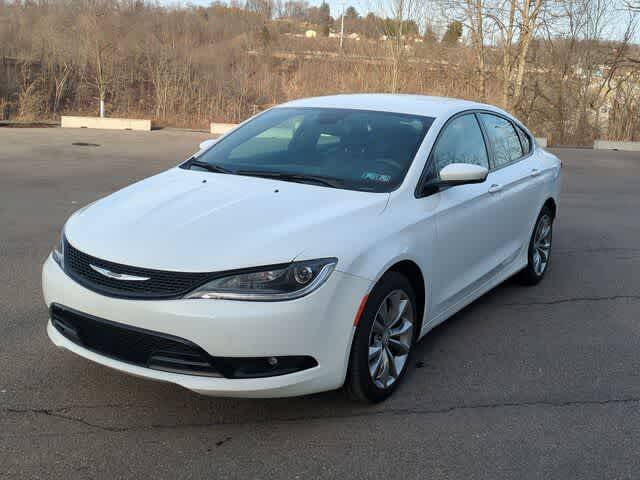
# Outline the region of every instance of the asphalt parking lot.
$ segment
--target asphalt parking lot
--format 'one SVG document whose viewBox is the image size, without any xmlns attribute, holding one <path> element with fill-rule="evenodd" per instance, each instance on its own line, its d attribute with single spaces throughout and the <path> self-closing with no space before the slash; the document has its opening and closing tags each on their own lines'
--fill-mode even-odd
<svg viewBox="0 0 640 480">
<path fill-rule="evenodd" d="M 131 132 L 48 129 L 0 129 L 0 478 L 422 478 L 427 479 L 638 478 L 640 470 L 640 154 L 566 149 L 555 151 L 564 161 L 564 186 L 555 232 L 551 267 L 543 283 L 531 289 L 507 282 L 432 332 L 418 345 L 407 379 L 392 399 L 375 407 L 352 403 L 341 391 L 292 399 L 266 400 L 220 399 L 197 396 L 176 386 L 137 379 L 94 364 L 54 347 L 45 334 L 47 315 L 40 288 L 40 265 L 57 239 L 62 223 L 75 209 L 128 184 L 173 165 L 193 151 L 206 134 L 181 131 Z"/>
</svg>

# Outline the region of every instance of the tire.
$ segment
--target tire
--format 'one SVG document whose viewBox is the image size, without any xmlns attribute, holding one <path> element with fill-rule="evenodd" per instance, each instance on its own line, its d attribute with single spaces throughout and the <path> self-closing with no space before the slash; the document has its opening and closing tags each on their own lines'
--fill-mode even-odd
<svg viewBox="0 0 640 480">
<path fill-rule="evenodd" d="M 413 345 L 416 339 L 418 323 L 415 294 L 410 282 L 402 274 L 395 272 L 387 272 L 380 280 L 369 295 L 354 336 L 347 375 L 345 382 L 345 387 L 350 396 L 356 400 L 374 403 L 381 402 L 393 393 L 404 376 L 410 361 Z M 381 325 L 385 318 L 396 317 L 396 322 L 392 320 L 385 326 Z M 369 353 L 371 348 L 374 353 L 370 364 Z M 393 315 L 385 315 L 390 310 Z M 405 313 L 398 314 L 401 310 Z M 379 354 L 375 355 L 377 349 Z"/>
<path fill-rule="evenodd" d="M 528 254 L 528 265 L 517 275 L 517 280 L 524 285 L 536 285 L 542 280 L 548 268 L 550 262 L 553 231 L 553 224 L 554 218 L 551 209 L 545 206 L 541 211 L 538 217 L 529 243 Z M 544 229 L 548 226 L 548 234 L 544 235 Z M 546 251 L 546 261 L 544 260 L 545 256 Z"/>
</svg>

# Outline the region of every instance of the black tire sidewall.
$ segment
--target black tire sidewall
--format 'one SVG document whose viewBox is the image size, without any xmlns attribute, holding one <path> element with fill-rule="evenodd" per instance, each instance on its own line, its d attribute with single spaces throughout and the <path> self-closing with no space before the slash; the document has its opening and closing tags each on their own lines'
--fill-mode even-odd
<svg viewBox="0 0 640 480">
<path fill-rule="evenodd" d="M 548 269 L 551 259 L 553 243 L 553 223 L 554 219 L 552 213 L 548 207 L 543 207 L 543 208 L 538 216 L 530 239 L 528 251 L 528 264 L 524 273 L 527 277 L 528 283 L 535 284 L 541 281 Z M 551 223 L 550 241 L 551 243 L 547 265 L 541 274 L 539 275 L 535 272 L 533 256 L 535 237 L 537 231 L 541 220 L 545 215 L 549 216 Z"/>
<path fill-rule="evenodd" d="M 362 400 L 367 400 L 371 402 L 379 402 L 391 395 L 403 378 L 410 363 L 413 347 L 409 352 L 407 360 L 397 379 L 390 387 L 383 389 L 376 386 L 370 376 L 368 361 L 369 338 L 374 319 L 380 305 L 386 296 L 394 290 L 403 290 L 409 298 L 413 310 L 414 324 L 412 345 L 417 338 L 420 321 L 416 307 L 416 296 L 410 282 L 402 274 L 395 272 L 387 272 L 380 280 L 369 295 L 355 334 L 350 361 L 348 380 L 349 388 L 354 396 Z"/>
</svg>

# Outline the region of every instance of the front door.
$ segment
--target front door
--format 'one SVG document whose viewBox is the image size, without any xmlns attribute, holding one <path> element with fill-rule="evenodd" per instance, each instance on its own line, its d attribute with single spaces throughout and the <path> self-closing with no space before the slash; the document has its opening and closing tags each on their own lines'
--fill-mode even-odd
<svg viewBox="0 0 640 480">
<path fill-rule="evenodd" d="M 494 232 L 494 212 L 498 198 L 489 190 L 489 181 L 483 183 L 456 186 L 445 189 L 436 194 L 436 244 L 434 248 L 434 255 L 432 295 L 432 312 L 437 316 L 453 307 L 465 297 L 483 283 L 492 273 L 496 264 L 496 251 L 500 242 Z M 471 163 L 489 168 L 489 155 L 476 114 L 470 113 L 455 117 L 445 126 L 434 147 L 431 159 L 437 173 L 449 163 Z"/>
</svg>

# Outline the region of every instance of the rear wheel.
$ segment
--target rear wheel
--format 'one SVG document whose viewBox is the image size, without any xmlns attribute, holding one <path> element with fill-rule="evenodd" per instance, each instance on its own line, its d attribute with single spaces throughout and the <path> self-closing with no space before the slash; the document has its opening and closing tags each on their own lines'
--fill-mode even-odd
<svg viewBox="0 0 640 480">
<path fill-rule="evenodd" d="M 379 402 L 391 395 L 406 372 L 416 332 L 416 301 L 413 289 L 407 278 L 396 272 L 388 272 L 381 279 L 370 294 L 356 330 L 345 387 L 355 399 L 371 402 Z"/>
<path fill-rule="evenodd" d="M 528 253 L 528 265 L 519 273 L 518 278 L 523 284 L 534 285 L 540 282 L 544 276 L 548 267 L 550 259 L 551 251 L 553 227 L 553 215 L 550 209 L 545 206 L 540 213 L 530 241 Z"/>
</svg>

